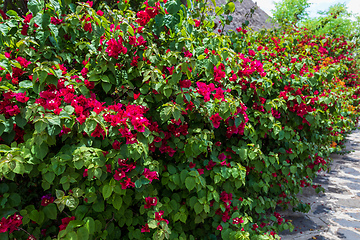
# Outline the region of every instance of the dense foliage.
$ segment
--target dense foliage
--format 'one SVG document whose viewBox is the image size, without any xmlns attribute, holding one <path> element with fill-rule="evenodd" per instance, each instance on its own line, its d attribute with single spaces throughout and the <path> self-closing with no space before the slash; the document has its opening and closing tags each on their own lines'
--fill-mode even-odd
<svg viewBox="0 0 360 240">
<path fill-rule="evenodd" d="M 311 182 L 317 173 L 328 168 L 330 153 L 341 149 L 340 144 L 347 132 L 354 128 L 358 117 L 359 91 L 357 69 L 351 53 L 355 45 L 343 37 L 335 38 L 314 35 L 309 31 L 298 29 L 265 31 L 257 33 L 241 28 L 223 35 L 213 32 L 214 16 L 210 16 L 204 1 L 195 1 L 188 9 L 176 0 L 147 1 L 138 12 L 131 11 L 128 1 L 119 1 L 114 9 L 102 4 L 95 10 L 90 2 L 73 4 L 52 0 L 48 3 L 30 0 L 28 4 L 29 13 L 23 19 L 10 9 L 0 25 L 1 52 L 0 57 L 0 132 L 1 138 L 0 239 L 218 239 L 276 239 L 278 232 L 293 226 L 275 210 L 290 206 L 299 211 L 307 211 L 310 207 L 295 197 L 305 187 L 322 188 Z M 234 4 L 230 2 L 223 6 L 216 6 L 214 12 L 224 15 L 234 11 Z M 222 16 L 220 25 L 230 20 Z"/>
</svg>

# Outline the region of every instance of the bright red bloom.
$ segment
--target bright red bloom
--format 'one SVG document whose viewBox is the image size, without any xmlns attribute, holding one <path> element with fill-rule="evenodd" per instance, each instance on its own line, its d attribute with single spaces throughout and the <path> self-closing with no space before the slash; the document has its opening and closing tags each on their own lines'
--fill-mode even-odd
<svg viewBox="0 0 360 240">
<path fill-rule="evenodd" d="M 150 230 L 148 225 L 146 222 L 145 226 L 142 226 L 141 231 L 142 232 L 150 232 Z"/>
<path fill-rule="evenodd" d="M 51 194 L 46 194 L 48 195 L 42 196 L 41 201 L 41 206 L 46 206 L 53 202 L 55 200 L 54 197 L 51 196 Z"/>
<path fill-rule="evenodd" d="M 115 169 L 115 174 L 113 175 L 115 180 L 119 181 L 126 176 L 125 172 L 121 170 L 120 171 L 116 170 Z"/>
<path fill-rule="evenodd" d="M 136 21 L 139 25 L 144 26 L 151 20 L 151 18 L 147 12 L 145 11 L 139 11 L 137 14 L 138 19 Z"/>
<path fill-rule="evenodd" d="M 116 39 L 111 39 L 107 42 L 108 48 L 107 46 L 106 51 L 110 57 L 115 57 L 113 58 L 118 59 L 120 53 L 121 54 L 126 54 L 127 52 L 127 48 L 123 46 L 123 40 L 120 36 L 118 41 L 114 40 Z"/>
<path fill-rule="evenodd" d="M 84 26 L 84 30 L 90 33 L 93 31 L 91 23 L 89 22 L 90 23 L 86 23 Z"/>
<path fill-rule="evenodd" d="M 22 57 L 18 57 L 14 60 L 17 60 L 23 68 L 27 68 L 30 63 L 31 65 L 31 62 L 26 60 L 26 59 Z"/>
<path fill-rule="evenodd" d="M 244 222 L 245 221 L 241 218 L 237 217 L 233 219 L 233 224 L 239 224 Z"/>
<path fill-rule="evenodd" d="M 221 64 L 220 62 L 219 67 L 214 66 L 214 79 L 216 82 L 220 82 L 220 80 L 226 76 L 224 69 L 225 71 L 225 66 L 222 62 Z"/>
<path fill-rule="evenodd" d="M 122 189 L 130 188 L 131 187 L 135 187 L 135 183 L 131 181 L 131 178 L 127 178 L 127 179 L 123 181 L 125 182 L 120 183 L 122 187 Z"/>
<path fill-rule="evenodd" d="M 150 180 L 150 184 L 152 181 L 152 180 L 157 179 L 158 181 L 158 173 L 156 171 L 152 171 L 152 172 L 147 168 L 145 168 L 143 173 L 141 174 L 144 176 L 149 180 Z"/>
<path fill-rule="evenodd" d="M 73 217 L 68 217 L 64 218 L 60 221 L 62 221 L 62 223 L 59 227 L 59 231 L 65 230 L 67 226 L 70 222 L 71 221 L 75 220 L 75 216 L 71 216 Z"/>
<path fill-rule="evenodd" d="M 183 80 L 179 81 L 179 86 L 182 88 L 189 88 L 191 85 L 191 80 L 186 79 L 188 80 Z"/>
<path fill-rule="evenodd" d="M 223 153 L 221 153 L 218 157 L 219 160 L 222 161 L 226 159 L 226 155 Z"/>
<path fill-rule="evenodd" d="M 63 21 L 63 19 L 60 19 L 55 17 L 51 17 L 51 22 L 52 24 L 57 25 L 61 24 Z"/>
<path fill-rule="evenodd" d="M 36 240 L 36 238 L 32 235 L 31 235 L 25 240 Z"/>
<path fill-rule="evenodd" d="M 100 137 L 102 136 L 104 140 L 106 134 L 105 132 L 100 125 L 101 124 L 97 124 L 94 130 L 91 134 L 92 137 Z"/>
<path fill-rule="evenodd" d="M 120 148 L 121 143 L 117 140 L 115 140 L 112 145 L 113 149 L 117 150 L 121 149 Z"/>
<path fill-rule="evenodd" d="M 212 121 L 214 128 L 219 128 L 220 124 L 220 122 L 222 119 L 219 114 L 220 113 L 217 113 L 213 115 L 210 117 L 211 122 Z"/>
<path fill-rule="evenodd" d="M 18 102 L 24 103 L 28 101 L 29 99 L 29 97 L 26 97 L 26 92 L 22 93 L 17 93 L 15 97 Z"/>
<path fill-rule="evenodd" d="M 195 27 L 199 27 L 201 23 L 201 21 L 196 19 L 194 19 L 195 25 Z"/>
<path fill-rule="evenodd" d="M 198 82 L 196 83 L 198 88 L 197 92 L 201 95 L 204 96 L 204 101 L 206 102 L 210 101 L 210 96 L 211 92 L 215 90 L 215 87 L 213 83 L 210 83 L 208 86 L 206 83 L 202 82 Z"/>
<path fill-rule="evenodd" d="M 145 209 L 148 209 L 152 207 L 150 206 L 156 206 L 158 201 L 159 200 L 155 197 L 147 197 L 145 198 L 146 204 L 144 206 Z"/>
<path fill-rule="evenodd" d="M 27 33 L 29 26 L 28 24 L 24 24 L 22 29 L 21 32 L 22 35 L 27 36 Z"/>
<path fill-rule="evenodd" d="M 164 211 L 160 210 L 162 211 L 156 212 L 155 213 L 155 220 L 160 221 L 165 221 L 168 225 L 169 221 L 160 217 L 164 214 Z"/>
</svg>

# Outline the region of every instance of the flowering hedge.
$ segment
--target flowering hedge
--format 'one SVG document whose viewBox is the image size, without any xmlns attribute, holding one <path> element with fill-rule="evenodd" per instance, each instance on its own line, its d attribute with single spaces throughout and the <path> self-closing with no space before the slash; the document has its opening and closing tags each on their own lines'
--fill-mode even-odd
<svg viewBox="0 0 360 240">
<path fill-rule="evenodd" d="M 298 211 L 309 211 L 307 203 L 300 202 L 295 196 L 305 187 L 322 188 L 311 183 L 317 172 L 328 169 L 329 153 L 340 150 L 345 134 L 355 127 L 358 116 L 359 93 L 357 68 L 351 53 L 354 46 L 349 39 L 314 36 L 305 29 L 277 30 L 255 33 L 241 27 L 225 35 L 213 32 L 214 16 L 208 16 L 204 0 L 195 1 L 188 9 L 175 0 L 147 1 L 138 12 L 134 12 L 127 1 L 119 1 L 114 9 L 103 5 L 94 10 L 91 2 L 72 4 L 55 0 L 45 4 L 39 0 L 30 0 L 27 5 L 30 11 L 23 19 L 13 11 L 7 11 L 0 26 L 1 53 L 0 58 L 0 132 L 1 136 L 0 231 L 1 239 L 213 239 L 277 239 L 277 232 L 294 227 L 274 209 L 291 206 Z M 222 14 L 220 27 L 230 19 L 226 15 L 234 10 L 234 4 L 230 2 L 223 6 L 216 6 L 216 14 Z"/>
</svg>

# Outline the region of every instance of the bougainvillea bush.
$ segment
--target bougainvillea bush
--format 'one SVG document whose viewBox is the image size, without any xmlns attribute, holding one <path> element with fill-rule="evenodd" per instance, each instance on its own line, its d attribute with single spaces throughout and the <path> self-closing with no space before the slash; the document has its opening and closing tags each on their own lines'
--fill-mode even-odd
<svg viewBox="0 0 360 240">
<path fill-rule="evenodd" d="M 322 188 L 311 183 L 317 173 L 328 168 L 330 153 L 340 150 L 345 134 L 355 127 L 358 116 L 359 92 L 357 71 L 352 55 L 355 46 L 349 39 L 315 36 L 305 29 L 272 30 L 255 33 L 244 27 L 223 35 L 220 28 L 231 19 L 226 15 L 235 10 L 232 2 L 215 8 L 216 14 L 221 14 L 219 28 L 214 30 L 213 16 L 202 0 L 190 2 L 187 8 L 176 0 L 147 1 L 134 13 L 127 0 L 120 1 L 112 8 L 102 4 L 95 10 L 91 2 L 71 4 L 65 1 L 42 2 L 30 0 L 28 15 L 21 17 L 11 10 L 2 15 L 1 32 L 0 132 L 1 136 L 0 239 L 270 239 L 276 239 L 279 232 L 293 226 L 278 213 L 278 209 L 290 207 L 298 211 L 309 211 L 309 204 L 300 202 L 295 196 L 305 187 Z"/>
</svg>

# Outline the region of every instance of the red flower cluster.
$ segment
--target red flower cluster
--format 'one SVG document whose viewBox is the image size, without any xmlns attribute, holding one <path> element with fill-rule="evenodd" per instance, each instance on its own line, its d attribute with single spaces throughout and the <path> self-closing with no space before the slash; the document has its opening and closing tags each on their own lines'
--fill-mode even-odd
<svg viewBox="0 0 360 240">
<path fill-rule="evenodd" d="M 48 195 L 42 196 L 41 201 L 41 206 L 45 206 L 49 205 L 49 204 L 54 202 L 54 200 L 55 200 L 53 196 L 50 195 L 52 194 L 46 194 Z"/>
<path fill-rule="evenodd" d="M 0 222 L 0 233 L 3 233 L 9 231 L 10 234 L 14 231 L 18 230 L 18 228 L 22 223 L 22 216 L 16 213 L 11 216 L 7 218 L 3 217 L 1 221 Z"/>
<path fill-rule="evenodd" d="M 139 25 L 144 26 L 153 18 L 159 13 L 160 5 L 160 3 L 158 2 L 156 2 L 154 7 L 150 6 L 149 7 L 148 1 L 144 2 L 144 3 L 146 6 L 145 10 L 141 11 L 140 10 L 137 14 L 138 19 L 136 21 Z"/>
<path fill-rule="evenodd" d="M 59 227 L 59 231 L 65 230 L 68 225 L 71 221 L 75 220 L 75 216 L 71 216 L 73 217 L 68 217 L 61 219 L 62 223 Z"/>
<path fill-rule="evenodd" d="M 145 198 L 146 204 L 144 206 L 145 209 L 148 209 L 152 207 L 150 206 L 156 206 L 158 201 L 159 200 L 155 197 L 147 197 Z"/>
</svg>

